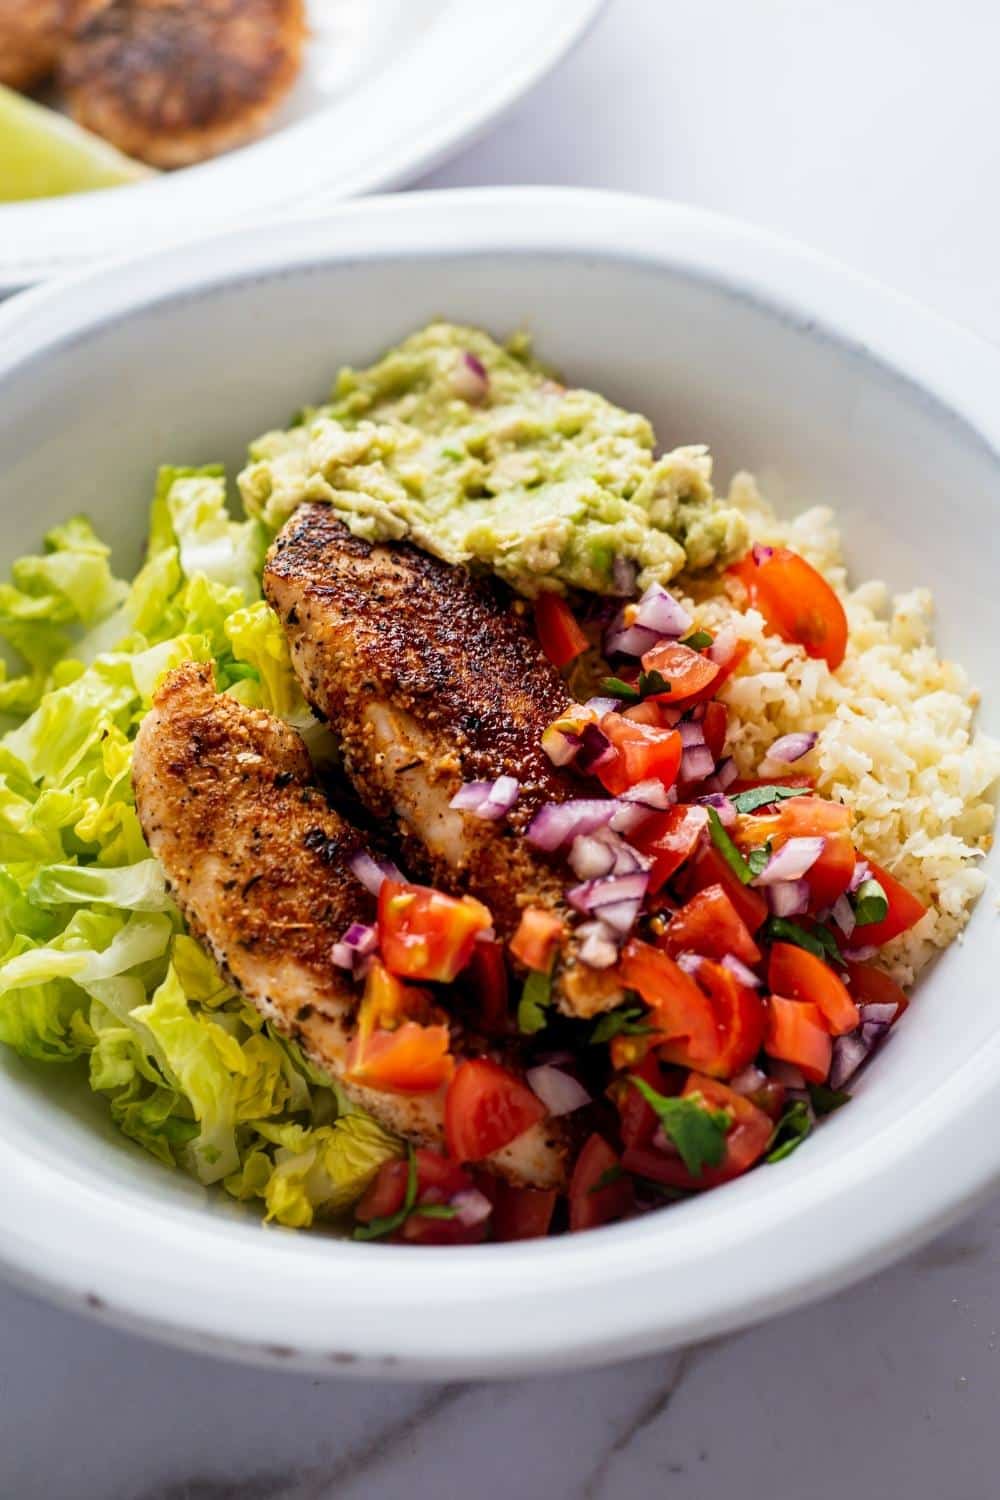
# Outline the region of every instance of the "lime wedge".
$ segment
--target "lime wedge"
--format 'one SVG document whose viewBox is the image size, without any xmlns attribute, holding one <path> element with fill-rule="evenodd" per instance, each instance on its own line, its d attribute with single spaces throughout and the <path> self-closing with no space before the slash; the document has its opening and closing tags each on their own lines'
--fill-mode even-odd
<svg viewBox="0 0 1000 1500">
<path fill-rule="evenodd" d="M 44 107 L 0 85 L 0 203 L 90 191 L 133 182 L 152 175 L 151 169 L 130 159 L 103 140 L 53 110 Z"/>
</svg>

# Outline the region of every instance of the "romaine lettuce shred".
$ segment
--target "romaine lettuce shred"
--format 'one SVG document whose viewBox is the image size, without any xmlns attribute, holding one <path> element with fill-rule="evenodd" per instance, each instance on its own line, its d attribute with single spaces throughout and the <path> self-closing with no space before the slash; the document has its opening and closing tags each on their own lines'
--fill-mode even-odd
<svg viewBox="0 0 1000 1500">
<path fill-rule="evenodd" d="M 138 825 L 131 783 L 132 741 L 160 677 L 185 659 L 214 662 L 218 686 L 249 706 L 263 706 L 305 731 L 314 723 L 297 685 L 280 623 L 261 596 L 261 571 L 269 534 L 260 522 L 230 517 L 222 469 L 161 469 L 152 503 L 147 557 L 131 585 L 111 573 L 110 550 L 81 516 L 48 533 L 42 555 L 20 558 L 0 592 L 0 634 L 23 664 L 17 673 L 0 660 L 0 712 L 7 730 L 0 739 L 0 1040 L 31 1061 L 83 1068 L 122 1132 L 163 1162 L 261 1205 L 268 1218 L 296 1228 L 347 1209 L 403 1145 L 347 1100 L 222 979 L 212 959 L 186 931 Z"/>
</svg>

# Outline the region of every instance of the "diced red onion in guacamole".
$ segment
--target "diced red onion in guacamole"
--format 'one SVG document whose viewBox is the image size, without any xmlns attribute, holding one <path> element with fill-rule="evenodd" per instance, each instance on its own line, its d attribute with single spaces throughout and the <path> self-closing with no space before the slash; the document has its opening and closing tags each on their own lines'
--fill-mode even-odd
<svg viewBox="0 0 1000 1500">
<path fill-rule="evenodd" d="M 489 391 L 489 377 L 486 368 L 476 355 L 467 351 L 462 353 L 456 365 L 452 378 L 452 389 L 459 398 L 471 404 L 478 404 L 485 400 Z"/>
</svg>

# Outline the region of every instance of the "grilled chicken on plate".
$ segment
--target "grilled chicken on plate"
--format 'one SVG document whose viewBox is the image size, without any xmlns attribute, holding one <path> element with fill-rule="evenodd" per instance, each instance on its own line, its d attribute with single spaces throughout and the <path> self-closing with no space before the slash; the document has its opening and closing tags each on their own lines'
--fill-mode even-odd
<svg viewBox="0 0 1000 1500">
<path fill-rule="evenodd" d="M 297 733 L 263 710 L 249 709 L 215 691 L 211 666 L 189 663 L 173 671 L 161 685 L 136 740 L 133 774 L 138 808 L 147 842 L 161 862 L 180 910 L 237 988 L 280 1030 L 297 1040 L 311 1060 L 341 1082 L 348 1095 L 389 1128 L 420 1144 L 440 1144 L 445 1138 L 444 1085 L 453 1067 L 447 1021 L 426 991 L 405 987 L 422 1005 L 419 1045 L 436 1037 L 440 1054 L 421 1066 L 440 1069 L 438 1087 L 406 1090 L 381 1086 L 377 1006 L 391 1001 L 393 979 L 377 964 L 365 997 L 374 995 L 374 1022 L 361 1005 L 361 985 L 333 961 L 332 952 L 354 925 L 367 929 L 375 914 L 375 898 L 350 867 L 366 855 L 362 837 L 332 807 L 315 782 L 306 748 Z M 564 1144 L 559 1126 L 542 1117 L 483 1163 L 512 1182 L 544 1187 L 558 1186 L 564 1171 Z M 406 1041 L 406 1020 L 388 1035 Z M 421 1083 L 437 1081 L 432 1071 Z"/>
<path fill-rule="evenodd" d="M 294 514 L 272 546 L 264 576 L 265 593 L 284 624 L 295 668 L 309 702 L 330 725 L 342 748 L 345 767 L 369 813 L 397 828 L 408 866 L 445 890 L 470 893 L 490 907 L 499 937 L 511 939 L 528 907 L 560 916 L 565 933 L 556 974 L 557 999 L 566 1012 L 587 1017 L 617 1004 L 622 994 L 612 975 L 580 961 L 575 916 L 565 905 L 566 872 L 523 836 L 540 808 L 580 797 L 579 783 L 554 767 L 542 744 L 544 732 L 573 706 L 560 676 L 540 649 L 528 619 L 502 588 L 405 544 L 375 544 L 356 538 L 325 504 L 307 504 Z M 505 817 L 492 819 L 451 806 L 455 795 L 469 783 L 516 786 L 518 796 Z"/>
</svg>

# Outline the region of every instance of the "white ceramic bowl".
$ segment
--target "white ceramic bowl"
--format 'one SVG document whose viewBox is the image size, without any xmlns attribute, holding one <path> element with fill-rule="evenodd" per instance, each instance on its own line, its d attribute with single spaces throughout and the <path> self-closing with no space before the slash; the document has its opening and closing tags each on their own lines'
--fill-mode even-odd
<svg viewBox="0 0 1000 1500">
<path fill-rule="evenodd" d="M 988 693 L 983 723 L 997 729 L 996 642 L 1000 635 L 997 553 L 1000 356 L 971 337 L 803 249 L 698 212 L 634 199 L 572 192 L 515 190 L 374 200 L 344 207 L 321 222 L 244 232 L 103 271 L 24 296 L 0 310 L 0 489 L 5 563 L 78 507 L 90 512 L 129 571 L 137 562 L 154 468 L 159 461 L 239 463 L 247 439 L 323 393 L 340 361 L 363 361 L 438 313 L 503 331 L 530 327 L 542 352 L 569 375 L 653 416 L 662 442 L 709 441 L 723 478 L 737 465 L 755 468 L 788 505 L 827 501 L 839 508 L 854 574 L 935 587 L 943 649 L 962 658 Z M 865 1077 L 854 1101 L 787 1162 L 641 1221 L 549 1242 L 443 1250 L 356 1244 L 261 1227 L 226 1200 L 161 1167 L 111 1131 L 97 1102 L 57 1071 L 30 1068 L 0 1049 L 0 1264 L 21 1283 L 115 1321 L 199 1348 L 312 1369 L 434 1375 L 507 1373 L 609 1360 L 717 1333 L 820 1295 L 884 1265 L 948 1222 L 990 1188 L 1000 1169 L 1000 1015 L 995 980 L 997 916 L 987 895 L 966 933 L 921 984 L 911 1011 Z"/>
</svg>

